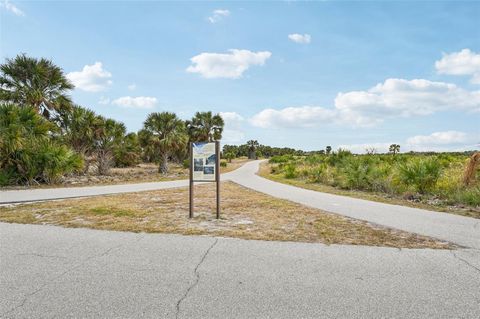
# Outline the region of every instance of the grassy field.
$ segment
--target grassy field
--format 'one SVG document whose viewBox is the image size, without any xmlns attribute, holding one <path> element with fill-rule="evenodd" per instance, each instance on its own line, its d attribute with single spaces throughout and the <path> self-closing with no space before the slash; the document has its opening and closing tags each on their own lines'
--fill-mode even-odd
<svg viewBox="0 0 480 319">
<path fill-rule="evenodd" d="M 215 203 L 214 184 L 196 185 L 195 216 L 192 220 L 188 218 L 188 188 L 184 188 L 66 200 L 0 207 L 0 222 L 58 225 L 66 227 L 82 227 L 106 230 L 145 232 L 174 233 L 188 235 L 209 235 L 261 240 L 313 242 L 329 244 L 345 244 L 381 246 L 403 248 L 432 248 L 437 249 L 454 248 L 454 245 L 431 238 L 388 228 L 310 208 L 287 201 L 274 198 L 245 188 L 231 182 L 224 182 L 221 189 L 222 199 L 221 203 L 222 207 L 221 220 L 214 219 Z"/>
<path fill-rule="evenodd" d="M 280 182 L 313 190 L 358 198 L 457 214 L 476 218 L 480 218 L 480 173 L 475 174 L 469 187 L 462 184 L 463 173 L 468 162 L 468 155 L 454 155 L 442 154 L 434 156 L 403 154 L 394 156 L 390 155 L 354 155 L 347 153 L 318 156 L 293 156 L 273 157 L 269 162 L 262 165 L 259 175 Z"/>
</svg>

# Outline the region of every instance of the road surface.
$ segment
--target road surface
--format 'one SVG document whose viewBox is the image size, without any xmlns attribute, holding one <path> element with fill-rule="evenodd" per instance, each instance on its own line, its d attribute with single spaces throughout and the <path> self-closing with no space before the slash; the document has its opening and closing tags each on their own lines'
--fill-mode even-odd
<svg viewBox="0 0 480 319">
<path fill-rule="evenodd" d="M 480 251 L 475 249 L 447 250 L 420 250 L 281 242 L 270 242 L 208 237 L 126 233 L 80 229 L 70 229 L 51 226 L 8 224 L 0 223 L 0 318 L 445 318 L 480 318 Z"/>
</svg>

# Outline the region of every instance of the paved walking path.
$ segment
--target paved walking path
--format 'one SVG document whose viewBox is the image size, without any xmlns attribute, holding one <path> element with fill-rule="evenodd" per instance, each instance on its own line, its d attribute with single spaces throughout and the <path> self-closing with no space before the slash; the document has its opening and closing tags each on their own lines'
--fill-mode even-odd
<svg viewBox="0 0 480 319">
<path fill-rule="evenodd" d="M 254 161 L 246 164 L 237 170 L 230 173 L 229 178 L 236 183 L 272 196 L 285 199 L 308 206 L 343 215 L 358 219 L 365 220 L 382 225 L 424 235 L 430 236 L 449 241 L 468 247 L 480 249 L 480 220 L 446 213 L 435 212 L 403 206 L 387 204 L 309 190 L 271 181 L 256 175 L 260 161 Z"/>
<path fill-rule="evenodd" d="M 464 250 L 396 249 L 390 248 L 244 240 L 237 239 L 103 231 L 35 225 L 0 224 L 0 318 L 246 318 L 480 318 L 480 250 Z"/>
<path fill-rule="evenodd" d="M 343 215 L 407 231 L 430 236 L 449 241 L 468 247 L 480 249 L 480 220 L 451 214 L 434 212 L 402 206 L 387 204 L 308 190 L 268 180 L 256 175 L 261 161 L 253 161 L 247 163 L 238 169 L 228 173 L 222 174 L 222 180 L 230 180 L 244 186 L 278 198 L 282 198 L 308 206 Z M 26 190 L 0 191 L 0 204 L 10 202 L 19 202 L 88 196 L 152 190 L 188 186 L 188 180 L 179 180 L 163 182 L 100 186 Z"/>
</svg>

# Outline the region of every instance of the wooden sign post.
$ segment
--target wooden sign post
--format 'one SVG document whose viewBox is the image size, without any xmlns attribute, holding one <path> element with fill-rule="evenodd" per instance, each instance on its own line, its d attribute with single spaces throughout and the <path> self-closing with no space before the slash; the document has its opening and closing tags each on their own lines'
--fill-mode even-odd
<svg viewBox="0 0 480 319">
<path fill-rule="evenodd" d="M 216 182 L 216 218 L 220 219 L 220 148 L 219 141 L 207 142 L 190 143 L 190 171 L 189 194 L 189 218 L 193 218 L 194 202 L 194 182 Z"/>
</svg>

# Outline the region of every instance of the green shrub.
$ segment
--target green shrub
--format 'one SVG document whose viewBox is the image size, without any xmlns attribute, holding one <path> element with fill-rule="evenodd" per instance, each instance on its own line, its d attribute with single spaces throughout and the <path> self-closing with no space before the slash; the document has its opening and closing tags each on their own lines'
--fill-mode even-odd
<svg viewBox="0 0 480 319">
<path fill-rule="evenodd" d="M 286 154 L 288 155 L 274 156 L 269 159 L 269 163 L 279 164 L 280 163 L 286 163 L 295 159 L 293 155 L 292 155 Z"/>
<path fill-rule="evenodd" d="M 227 167 L 227 162 L 225 161 L 220 161 L 220 167 Z"/>
<path fill-rule="evenodd" d="M 323 163 L 310 168 L 309 172 L 308 177 L 309 182 L 316 183 L 325 183 L 327 179 L 326 172 L 327 174 L 327 164 Z"/>
<path fill-rule="evenodd" d="M 8 104 L 0 105 L 0 134 L 2 138 L 0 142 L 0 182 L 2 185 L 23 183 L 27 184 L 44 182 L 49 183 L 57 182 L 61 176 L 78 170 L 84 165 L 81 157 L 68 147 L 60 144 L 53 140 L 51 136 L 56 127 L 51 123 L 36 113 L 34 109 L 29 107 L 19 107 L 15 105 Z"/>
<path fill-rule="evenodd" d="M 292 163 L 289 163 L 284 166 L 283 170 L 285 178 L 291 179 L 297 177 L 296 165 Z"/>
<path fill-rule="evenodd" d="M 480 206 L 480 186 L 475 186 L 477 187 L 472 187 L 464 189 L 462 189 L 455 193 L 454 197 L 454 201 L 457 202 L 472 206 Z"/>
<path fill-rule="evenodd" d="M 344 160 L 344 165 L 340 169 L 340 171 L 343 175 L 343 187 L 350 189 L 354 189 L 367 190 L 371 189 L 371 180 L 372 166 L 370 162 L 367 158 L 352 157 Z"/>
<path fill-rule="evenodd" d="M 433 157 L 428 157 L 426 158 L 412 158 L 407 162 L 398 166 L 398 179 L 401 184 L 408 188 L 412 188 L 422 194 L 426 193 L 434 188 L 442 172 L 442 167 L 439 161 Z"/>
</svg>

